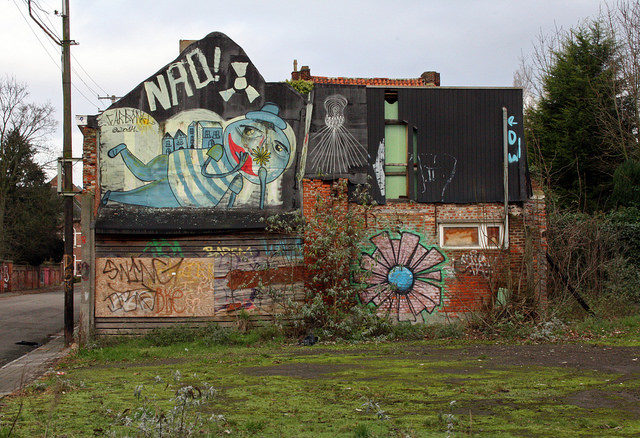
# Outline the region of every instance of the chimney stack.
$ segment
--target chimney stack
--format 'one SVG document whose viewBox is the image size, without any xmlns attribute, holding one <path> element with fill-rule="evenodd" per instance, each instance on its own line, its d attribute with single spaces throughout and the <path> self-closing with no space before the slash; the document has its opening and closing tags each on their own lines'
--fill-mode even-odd
<svg viewBox="0 0 640 438">
<path fill-rule="evenodd" d="M 310 67 L 308 66 L 302 66 L 300 70 L 300 79 L 307 80 L 311 80 Z"/>
<path fill-rule="evenodd" d="M 440 86 L 440 73 L 433 71 L 429 71 L 422 73 L 421 77 L 425 84 L 425 85 L 432 84 L 435 86 Z"/>
<path fill-rule="evenodd" d="M 311 79 L 310 69 L 309 66 L 302 66 L 298 72 L 297 67 L 297 60 L 294 60 L 294 70 L 291 74 L 291 79 L 294 80 L 305 80 L 310 81 Z"/>
</svg>

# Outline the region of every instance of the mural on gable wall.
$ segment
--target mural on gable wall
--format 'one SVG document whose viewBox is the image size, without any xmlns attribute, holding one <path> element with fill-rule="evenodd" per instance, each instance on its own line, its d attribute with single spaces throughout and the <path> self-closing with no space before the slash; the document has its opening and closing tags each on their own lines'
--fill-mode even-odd
<svg viewBox="0 0 640 438">
<path fill-rule="evenodd" d="M 240 47 L 223 34 L 213 33 L 184 50 L 178 58 L 145 81 L 99 116 L 100 137 L 99 157 L 102 206 L 173 208 L 180 207 L 258 210 L 270 208 L 291 209 L 295 207 L 294 197 L 299 196 L 295 182 L 295 165 L 299 158 L 296 138 L 300 136 L 303 98 L 285 83 L 266 83 Z"/>
<path fill-rule="evenodd" d="M 366 289 L 360 293 L 361 302 L 376 306 L 379 314 L 392 316 L 398 320 L 417 321 L 420 316 L 424 322 L 442 303 L 443 269 L 446 258 L 438 247 L 422 244 L 420 235 L 410 232 L 400 232 L 398 238 L 392 238 L 387 230 L 373 236 L 370 240 L 374 247 L 368 252 L 362 254 L 361 267 L 367 271 Z"/>
<path fill-rule="evenodd" d="M 133 189 L 116 191 L 107 190 L 102 197 L 103 206 L 110 202 L 160 208 L 167 207 L 216 207 L 226 195 L 228 209 L 233 207 L 239 195 L 245 203 L 250 201 L 252 193 L 257 193 L 259 209 L 264 209 L 266 199 L 275 200 L 278 196 L 277 191 L 270 194 L 267 190 L 268 185 L 278 179 L 289 166 L 296 147 L 295 137 L 290 126 L 278 116 L 279 108 L 274 104 L 268 103 L 259 110 L 250 112 L 226 122 L 213 112 L 208 115 L 209 120 L 192 120 L 182 114 L 164 126 L 169 127 L 175 122 L 182 126 L 187 125 L 187 135 L 180 129 L 163 133 L 156 133 L 157 149 L 162 152 L 145 163 L 130 151 L 126 143 L 120 143 L 107 151 L 107 155 L 111 160 L 120 158 L 130 172 L 144 184 Z"/>
</svg>

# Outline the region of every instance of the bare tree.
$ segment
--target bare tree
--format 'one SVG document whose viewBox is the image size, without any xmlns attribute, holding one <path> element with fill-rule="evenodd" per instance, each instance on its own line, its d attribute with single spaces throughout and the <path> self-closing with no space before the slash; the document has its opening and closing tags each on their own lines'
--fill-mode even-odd
<svg viewBox="0 0 640 438">
<path fill-rule="evenodd" d="M 34 154 L 47 149 L 46 140 L 56 127 L 56 122 L 53 118 L 53 108 L 50 103 L 40 104 L 28 102 L 29 92 L 26 84 L 17 82 L 14 78 L 5 77 L 0 79 L 0 259 L 4 258 L 7 252 L 6 243 L 6 222 L 7 201 L 10 190 L 20 183 L 20 171 L 25 162 L 25 158 L 32 159 Z"/>
<path fill-rule="evenodd" d="M 634 158 L 640 160 L 640 1 L 619 1 L 614 4 L 606 4 L 601 13 L 600 20 L 607 28 L 616 41 L 618 55 L 616 65 L 617 73 L 615 79 L 611 84 L 617 97 L 616 104 L 616 111 L 619 116 L 613 117 L 609 114 L 602 113 L 601 123 L 608 136 L 613 151 L 620 154 L 626 159 Z"/>
</svg>

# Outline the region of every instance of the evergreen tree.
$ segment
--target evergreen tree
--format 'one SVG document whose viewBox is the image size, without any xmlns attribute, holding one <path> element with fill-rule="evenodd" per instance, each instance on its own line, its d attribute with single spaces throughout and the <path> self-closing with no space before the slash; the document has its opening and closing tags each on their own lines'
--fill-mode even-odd
<svg viewBox="0 0 640 438">
<path fill-rule="evenodd" d="M 542 77 L 543 93 L 536 105 L 529 109 L 527 114 L 529 143 L 534 149 L 530 154 L 537 169 L 542 170 L 552 191 L 557 195 L 559 206 L 591 211 L 603 209 L 608 203 L 613 187 L 613 173 L 623 158 L 611 145 L 602 121 L 625 116 L 619 112 L 615 83 L 616 79 L 616 45 L 614 39 L 602 30 L 601 26 L 596 22 L 573 31 L 564 37 L 559 49 L 553 53 L 551 66 Z"/>
<path fill-rule="evenodd" d="M 11 157 L 15 165 L 6 176 L 6 193 L 4 219 L 4 234 L 7 251 L 5 257 L 19 263 L 28 263 L 36 266 L 47 260 L 60 261 L 62 254 L 62 241 L 59 235 L 59 230 L 61 218 L 61 202 L 57 195 L 46 181 L 44 171 L 34 160 L 35 148 L 22 136 L 17 131 L 13 131 L 6 136 L 3 146 L 4 153 Z"/>
<path fill-rule="evenodd" d="M 18 82 L 12 78 L 0 78 L 0 259 L 14 258 L 16 262 L 23 259 L 12 245 L 17 244 L 13 229 L 25 225 L 24 208 L 28 191 L 40 186 L 44 177 L 42 170 L 33 160 L 36 153 L 47 151 L 46 141 L 56 125 L 53 115 L 53 108 L 49 103 L 41 105 L 28 102 L 29 93 L 26 85 Z M 35 216 L 49 217 L 44 209 L 49 206 L 49 202 L 42 202 L 43 211 L 36 211 Z M 27 241 L 39 236 L 26 234 Z M 57 224 L 57 219 L 51 223 Z"/>
</svg>

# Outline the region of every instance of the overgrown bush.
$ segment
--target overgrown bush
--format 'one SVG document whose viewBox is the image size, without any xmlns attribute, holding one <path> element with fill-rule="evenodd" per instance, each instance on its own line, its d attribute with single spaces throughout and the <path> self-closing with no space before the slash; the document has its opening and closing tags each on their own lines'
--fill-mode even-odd
<svg viewBox="0 0 640 438">
<path fill-rule="evenodd" d="M 548 234 L 550 255 L 556 262 L 559 270 L 550 270 L 549 295 L 552 301 L 554 310 L 569 311 L 575 307 L 576 300 L 569 291 L 570 286 L 574 288 L 597 313 L 628 312 L 629 307 L 640 304 L 640 215 L 637 208 L 626 208 L 606 214 L 589 215 L 580 213 L 551 213 Z"/>
<path fill-rule="evenodd" d="M 304 287 L 297 285 L 272 287 L 260 286 L 260 291 L 274 301 L 282 311 L 280 317 L 288 322 L 293 336 L 303 336 L 311 333 L 324 339 L 340 339 L 357 340 L 384 337 L 392 333 L 392 325 L 388 320 L 377 315 L 373 309 L 362 305 L 359 301 L 359 293 L 365 286 L 361 281 L 367 274 L 358 262 L 367 233 L 370 210 L 373 204 L 368 197 L 366 185 L 349 193 L 346 180 L 340 180 L 333 185 L 329 196 L 317 197 L 311 208 L 302 216 L 293 221 L 276 216 L 268 219 L 268 231 L 304 236 L 303 253 L 297 263 L 303 260 L 305 275 Z"/>
<path fill-rule="evenodd" d="M 314 82 L 300 79 L 298 80 L 285 81 L 297 91 L 304 96 L 307 96 L 312 90 L 314 86 Z"/>
</svg>

